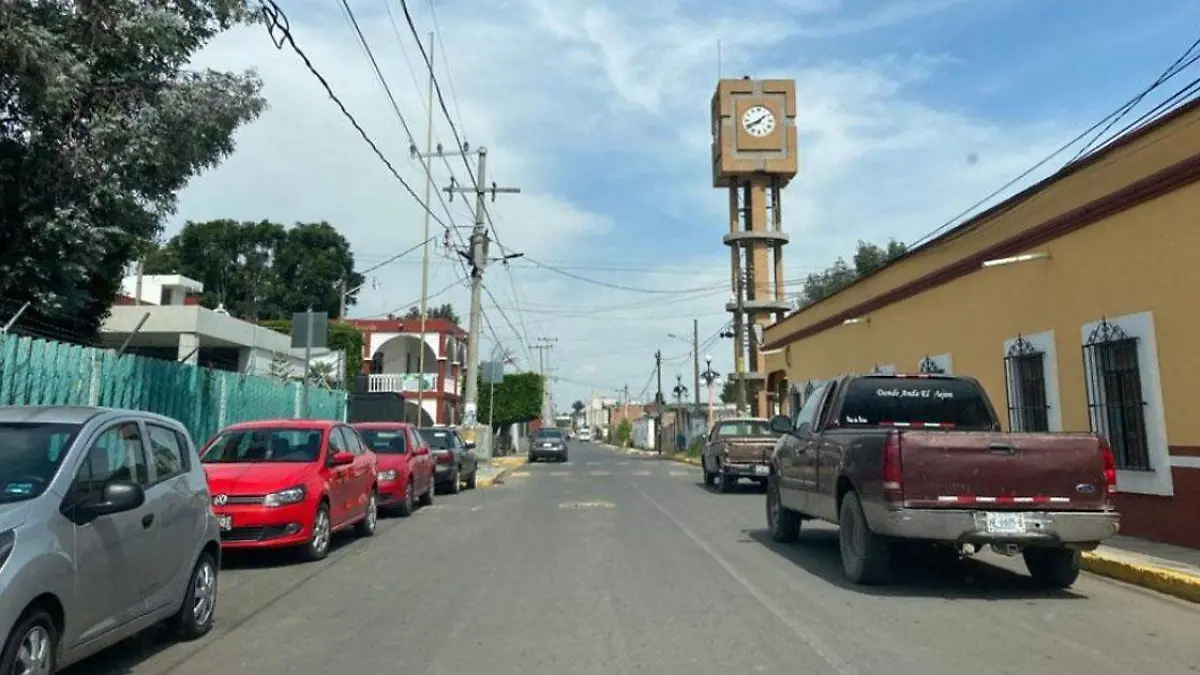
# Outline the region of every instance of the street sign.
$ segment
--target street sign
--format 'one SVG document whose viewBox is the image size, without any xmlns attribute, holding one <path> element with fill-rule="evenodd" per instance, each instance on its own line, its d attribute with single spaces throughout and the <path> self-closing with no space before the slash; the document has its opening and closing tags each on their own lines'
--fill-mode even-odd
<svg viewBox="0 0 1200 675">
<path fill-rule="evenodd" d="M 297 349 L 305 348 L 314 349 L 319 349 L 327 347 L 329 328 L 329 317 L 327 312 L 299 312 L 292 315 L 291 328 L 291 347 Z"/>
<path fill-rule="evenodd" d="M 501 361 L 488 361 L 481 364 L 482 368 L 481 372 L 482 382 L 485 384 L 498 384 L 502 382 L 504 375 L 504 363 Z"/>
</svg>

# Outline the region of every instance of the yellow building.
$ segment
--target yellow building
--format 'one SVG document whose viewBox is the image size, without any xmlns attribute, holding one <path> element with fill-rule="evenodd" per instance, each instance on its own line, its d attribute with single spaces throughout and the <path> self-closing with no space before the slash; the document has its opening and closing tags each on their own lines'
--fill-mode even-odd
<svg viewBox="0 0 1200 675">
<path fill-rule="evenodd" d="M 1196 345 L 1200 270 L 1200 103 L 1192 102 L 915 250 L 836 294 L 791 314 L 766 330 L 768 386 L 782 409 L 792 408 L 812 383 L 844 373 L 941 371 L 975 376 L 985 385 L 1008 428 L 1020 430 L 1092 430 L 1108 437 L 1118 460 L 1118 503 L 1123 515 L 1123 533 L 1200 548 L 1200 395 L 1200 350 Z"/>
</svg>

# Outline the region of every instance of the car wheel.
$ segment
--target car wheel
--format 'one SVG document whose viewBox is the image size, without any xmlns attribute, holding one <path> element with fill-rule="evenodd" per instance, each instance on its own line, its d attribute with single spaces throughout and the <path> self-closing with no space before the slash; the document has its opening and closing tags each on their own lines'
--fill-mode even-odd
<svg viewBox="0 0 1200 675">
<path fill-rule="evenodd" d="M 1047 548 L 1027 548 L 1022 553 L 1028 570 L 1035 584 L 1048 589 L 1066 589 L 1073 585 L 1080 574 L 1081 560 L 1081 552 L 1074 549 L 1045 547 Z"/>
<path fill-rule="evenodd" d="M 426 491 L 421 496 L 419 500 L 420 506 L 425 507 L 433 506 L 436 489 L 435 491 L 435 484 L 431 476 L 430 478 L 429 485 Z"/>
<path fill-rule="evenodd" d="M 477 468 L 471 472 L 466 482 L 467 489 L 474 490 L 477 486 Z"/>
<path fill-rule="evenodd" d="M 312 535 L 308 543 L 303 547 L 303 557 L 310 562 L 322 560 L 328 555 L 332 533 L 328 503 L 321 502 L 314 517 L 312 528 Z"/>
<path fill-rule="evenodd" d="M 367 508 L 365 516 L 355 525 L 355 532 L 358 537 L 369 537 L 374 535 L 377 529 L 378 517 L 378 494 L 377 489 L 373 487 L 368 496 Z M 411 500 L 410 502 L 410 512 L 411 510 Z"/>
<path fill-rule="evenodd" d="M 449 484 L 449 492 L 452 494 L 458 494 L 461 490 L 461 484 L 462 482 L 460 472 L 456 470 Z"/>
<path fill-rule="evenodd" d="M 215 622 L 215 614 L 218 597 L 218 572 L 216 564 L 211 554 L 203 552 L 195 566 L 178 613 L 171 619 L 171 626 L 180 639 L 187 641 L 199 639 L 211 630 Z"/>
<path fill-rule="evenodd" d="M 406 484 L 405 491 L 402 500 L 396 507 L 396 513 L 401 517 L 408 517 L 413 513 L 414 505 L 413 491 L 414 487 L 412 478 L 410 477 Z"/>
<path fill-rule="evenodd" d="M 7 638 L 0 659 L 0 673 L 52 673 L 56 671 L 59 636 L 58 630 L 48 612 L 36 606 L 24 614 Z"/>
<path fill-rule="evenodd" d="M 801 527 L 801 521 L 800 514 L 782 505 L 777 482 L 769 480 L 767 491 L 766 506 L 768 526 L 772 539 L 781 543 L 789 543 L 797 540 Z"/>
<path fill-rule="evenodd" d="M 728 493 L 732 491 L 737 481 L 737 477 L 727 473 L 725 471 L 721 471 L 717 476 L 718 484 L 718 491 L 722 493 Z"/>
<path fill-rule="evenodd" d="M 844 574 L 848 580 L 855 584 L 868 585 L 883 583 L 891 574 L 891 549 L 888 540 L 871 531 L 860 502 L 856 492 L 850 491 L 844 497 L 839 513 L 838 530 L 839 546 L 842 559 Z"/>
</svg>

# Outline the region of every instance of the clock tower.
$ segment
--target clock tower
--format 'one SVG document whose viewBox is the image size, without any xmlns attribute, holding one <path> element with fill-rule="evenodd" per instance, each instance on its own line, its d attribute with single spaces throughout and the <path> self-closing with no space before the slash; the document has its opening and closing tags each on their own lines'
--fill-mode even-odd
<svg viewBox="0 0 1200 675">
<path fill-rule="evenodd" d="M 766 382 L 765 359 L 760 347 L 765 326 L 781 318 L 792 306 L 786 298 L 781 251 L 789 238 L 782 230 L 781 191 L 798 172 L 795 85 L 794 80 L 753 80 L 748 77 L 740 79 L 720 79 L 712 99 L 712 166 L 714 187 L 729 191 L 729 231 L 722 240 L 731 250 L 732 299 L 725 307 L 733 316 L 735 351 L 735 372 L 730 375 L 742 391 L 755 391 L 754 402 L 739 400 L 739 405 L 749 405 L 756 416 L 768 417 L 770 412 Z"/>
</svg>

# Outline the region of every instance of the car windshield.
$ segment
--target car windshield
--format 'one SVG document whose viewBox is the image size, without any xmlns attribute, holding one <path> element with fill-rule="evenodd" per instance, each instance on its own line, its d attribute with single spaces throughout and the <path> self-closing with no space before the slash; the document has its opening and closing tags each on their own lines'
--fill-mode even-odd
<svg viewBox="0 0 1200 675">
<path fill-rule="evenodd" d="M 204 464 L 224 463 L 297 463 L 316 462 L 320 454 L 322 430 L 282 427 L 228 429 L 221 432 L 208 446 L 201 460 Z"/>
<path fill-rule="evenodd" d="M 772 437 L 775 435 L 770 428 L 768 422 L 757 420 L 741 420 L 720 423 L 717 430 L 718 437 Z"/>
<path fill-rule="evenodd" d="M 80 428 L 78 424 L 28 423 L 0 423 L 0 503 L 5 503 L 32 499 L 42 494 L 48 486 Z"/>
<path fill-rule="evenodd" d="M 382 454 L 405 454 L 408 450 L 408 440 L 407 431 L 403 429 L 377 429 L 371 428 L 365 429 L 359 428 L 359 434 L 374 452 Z"/>
<path fill-rule="evenodd" d="M 454 440 L 454 434 L 451 430 L 443 429 L 423 428 L 418 431 L 424 441 L 434 450 L 441 450 L 452 449 L 455 447 Z"/>
<path fill-rule="evenodd" d="M 537 440 L 561 440 L 564 436 L 563 431 L 556 429 L 550 429 L 546 430 L 539 430 L 536 435 Z"/>
</svg>

